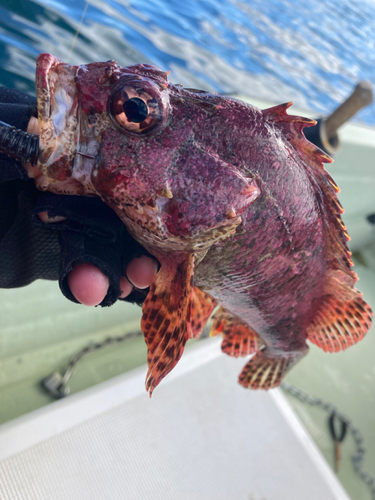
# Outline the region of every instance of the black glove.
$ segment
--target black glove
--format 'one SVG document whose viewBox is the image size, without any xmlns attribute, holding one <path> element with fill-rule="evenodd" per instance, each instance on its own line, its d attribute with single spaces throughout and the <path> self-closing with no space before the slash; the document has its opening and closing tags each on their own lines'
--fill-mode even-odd
<svg viewBox="0 0 375 500">
<path fill-rule="evenodd" d="M 143 255 L 149 255 L 129 234 L 125 226 L 114 212 L 98 198 L 92 198 L 77 196 L 61 196 L 47 193 L 39 198 L 32 212 L 34 225 L 47 226 L 49 230 L 57 233 L 61 251 L 59 273 L 59 282 L 62 293 L 69 299 L 78 303 L 69 288 L 67 276 L 75 264 L 89 263 L 97 267 L 109 278 L 110 286 L 106 296 L 100 305 L 105 306 L 112 305 L 117 299 L 121 292 L 120 287 L 120 277 L 126 275 L 126 267 L 133 258 Z M 46 211 L 50 217 L 63 216 L 66 220 L 45 225 L 39 218 L 38 213 L 42 211 Z M 147 293 L 145 290 L 134 290 L 125 300 L 138 303 L 142 303 Z"/>
<path fill-rule="evenodd" d="M 120 278 L 125 275 L 126 266 L 134 258 L 148 253 L 140 245 L 133 240 L 116 214 L 98 198 L 56 195 L 37 191 L 33 180 L 29 179 L 22 165 L 0 153 L 0 205 L 2 216 L 0 223 L 0 288 L 12 288 L 26 285 L 37 279 L 58 280 L 64 296 L 77 303 L 68 286 L 67 276 L 75 264 L 88 263 L 95 265 L 109 278 L 110 286 L 106 296 L 100 305 L 109 306 L 116 301 L 120 293 Z M 30 117 L 36 114 L 36 99 L 20 92 L 0 87 L 0 120 L 26 131 Z M 65 221 L 47 224 L 42 222 L 37 214 L 42 211 L 47 211 L 50 217 L 60 216 L 67 217 Z M 136 290 L 123 300 L 141 304 L 147 294 L 147 290 Z"/>
</svg>

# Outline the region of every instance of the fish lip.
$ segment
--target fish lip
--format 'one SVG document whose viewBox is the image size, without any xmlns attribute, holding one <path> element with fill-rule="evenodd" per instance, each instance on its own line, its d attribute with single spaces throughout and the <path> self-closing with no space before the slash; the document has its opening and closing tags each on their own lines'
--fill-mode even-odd
<svg viewBox="0 0 375 500">
<path fill-rule="evenodd" d="M 50 118 L 51 112 L 51 93 L 50 78 L 51 74 L 57 65 L 63 64 L 63 61 L 53 55 L 46 53 L 42 53 L 37 57 L 36 64 L 36 91 L 38 103 L 38 119 L 41 120 L 46 121 Z"/>
<path fill-rule="evenodd" d="M 70 176 L 74 155 L 77 131 L 78 97 L 75 78 L 78 67 L 65 64 L 62 60 L 50 54 L 45 53 L 39 55 L 36 62 L 36 88 L 38 107 L 39 137 L 40 152 L 38 160 L 38 167 L 45 174 L 57 180 L 64 180 Z"/>
<path fill-rule="evenodd" d="M 37 94 L 43 91 L 49 91 L 49 76 L 54 67 L 59 64 L 63 64 L 62 60 L 50 54 L 46 53 L 42 53 L 37 57 L 36 64 L 36 84 Z"/>
</svg>

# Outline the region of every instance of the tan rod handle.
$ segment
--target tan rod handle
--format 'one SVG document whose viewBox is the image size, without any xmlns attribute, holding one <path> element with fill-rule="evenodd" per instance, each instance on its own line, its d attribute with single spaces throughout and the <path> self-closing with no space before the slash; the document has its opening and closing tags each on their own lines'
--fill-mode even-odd
<svg viewBox="0 0 375 500">
<path fill-rule="evenodd" d="M 353 92 L 330 116 L 325 119 L 325 129 L 328 140 L 336 136 L 337 130 L 360 110 L 364 107 L 370 105 L 373 101 L 373 92 L 371 83 L 367 81 L 362 81 L 357 84 Z"/>
</svg>

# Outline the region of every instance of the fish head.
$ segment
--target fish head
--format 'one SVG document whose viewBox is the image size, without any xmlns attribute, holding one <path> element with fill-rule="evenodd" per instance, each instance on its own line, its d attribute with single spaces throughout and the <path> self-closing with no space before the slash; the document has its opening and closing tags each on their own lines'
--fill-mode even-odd
<svg viewBox="0 0 375 500">
<path fill-rule="evenodd" d="M 99 196 L 114 209 L 136 239 L 150 249 L 156 247 L 168 251 L 184 251 L 193 252 L 207 249 L 214 243 L 234 233 L 241 220 L 241 215 L 260 194 L 256 181 L 249 170 L 244 174 L 233 151 L 226 144 L 234 133 L 228 121 L 236 121 L 236 113 L 244 114 L 239 105 L 226 105 L 230 100 L 226 97 L 189 89 L 168 83 L 168 74 L 154 66 L 142 64 L 122 68 L 114 61 L 76 66 L 69 65 L 48 54 L 38 56 L 36 73 L 40 142 L 40 152 L 38 166 L 48 181 L 48 189 L 58 193 L 63 193 Z"/>
</svg>

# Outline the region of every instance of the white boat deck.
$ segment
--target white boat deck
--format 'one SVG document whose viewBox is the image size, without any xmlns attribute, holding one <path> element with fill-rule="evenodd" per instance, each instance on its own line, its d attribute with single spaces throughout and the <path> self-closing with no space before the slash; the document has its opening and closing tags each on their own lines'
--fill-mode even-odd
<svg viewBox="0 0 375 500">
<path fill-rule="evenodd" d="M 218 341 L 210 339 L 190 348 L 175 369 L 155 391 L 151 401 L 144 389 L 145 366 L 63 400 L 58 401 L 10 422 L 0 427 L 0 500 L 83 500 L 87 499 L 188 500 L 350 500 L 347 495 L 280 391 L 247 391 L 238 385 L 236 380 L 244 360 L 232 359 L 221 354 Z"/>
</svg>

